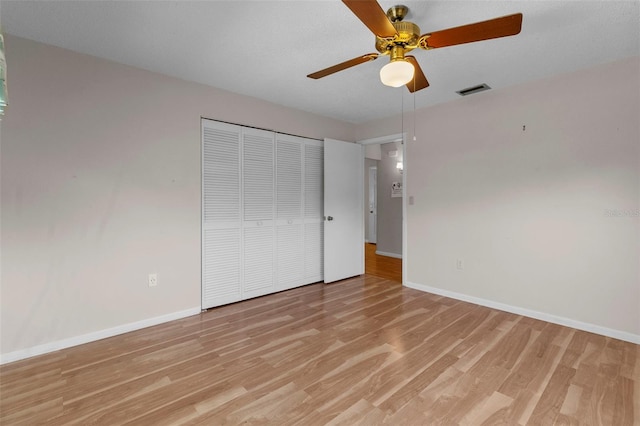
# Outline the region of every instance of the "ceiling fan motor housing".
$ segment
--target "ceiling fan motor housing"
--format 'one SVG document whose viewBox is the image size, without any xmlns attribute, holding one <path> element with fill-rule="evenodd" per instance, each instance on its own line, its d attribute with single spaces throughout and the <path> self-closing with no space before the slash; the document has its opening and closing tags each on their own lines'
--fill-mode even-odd
<svg viewBox="0 0 640 426">
<path fill-rule="evenodd" d="M 390 54 L 394 47 L 401 46 L 405 52 L 412 50 L 418 47 L 418 43 L 420 36 L 420 28 L 414 23 L 406 21 L 397 21 L 392 23 L 398 33 L 392 38 L 386 38 L 376 37 L 376 41 L 375 48 L 382 54 Z"/>
</svg>

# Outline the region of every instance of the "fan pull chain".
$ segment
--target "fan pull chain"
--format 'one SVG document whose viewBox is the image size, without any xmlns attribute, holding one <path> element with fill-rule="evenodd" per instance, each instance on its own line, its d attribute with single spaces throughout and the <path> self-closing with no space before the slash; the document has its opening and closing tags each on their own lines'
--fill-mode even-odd
<svg viewBox="0 0 640 426">
<path fill-rule="evenodd" d="M 401 143 L 404 144 L 404 90 L 401 90 L 401 137 Z"/>
<path fill-rule="evenodd" d="M 414 142 L 417 140 L 416 137 L 416 93 L 414 89 L 413 94 L 413 140 Z"/>
</svg>

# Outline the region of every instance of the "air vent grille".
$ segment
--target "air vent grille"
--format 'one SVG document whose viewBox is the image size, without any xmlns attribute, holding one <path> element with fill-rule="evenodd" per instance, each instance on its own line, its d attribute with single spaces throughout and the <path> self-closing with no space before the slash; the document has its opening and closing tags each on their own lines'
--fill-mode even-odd
<svg viewBox="0 0 640 426">
<path fill-rule="evenodd" d="M 492 88 L 485 83 L 482 84 L 470 87 L 455 92 L 462 96 L 465 96 L 484 91 L 491 89 Z"/>
</svg>

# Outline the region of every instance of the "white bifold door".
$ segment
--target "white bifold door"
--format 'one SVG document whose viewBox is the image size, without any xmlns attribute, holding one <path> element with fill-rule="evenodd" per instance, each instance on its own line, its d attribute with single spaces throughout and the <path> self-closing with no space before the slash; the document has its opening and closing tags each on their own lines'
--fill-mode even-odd
<svg viewBox="0 0 640 426">
<path fill-rule="evenodd" d="M 202 309 L 230 303 L 323 280 L 323 142 L 203 119 L 202 124 Z"/>
</svg>

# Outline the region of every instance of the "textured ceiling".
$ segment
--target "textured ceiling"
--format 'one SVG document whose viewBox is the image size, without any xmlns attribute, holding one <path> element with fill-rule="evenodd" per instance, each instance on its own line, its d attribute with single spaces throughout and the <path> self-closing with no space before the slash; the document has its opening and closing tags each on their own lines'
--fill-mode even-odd
<svg viewBox="0 0 640 426">
<path fill-rule="evenodd" d="M 95 1 L 2 1 L 0 5 L 4 32 L 153 71 L 259 98 L 290 107 L 356 123 L 398 114 L 402 108 L 422 107 L 458 99 L 455 91 L 484 82 L 495 89 L 640 54 L 640 1 L 402 1 L 411 9 L 407 19 L 418 24 L 424 33 L 519 12 L 524 14 L 522 31 L 518 36 L 414 53 L 432 86 L 413 95 L 404 88 L 395 89 L 381 85 L 378 75 L 380 69 L 388 60 L 386 56 L 317 81 L 306 78 L 307 74 L 365 53 L 375 52 L 373 34 L 339 1 Z M 398 1 L 380 0 L 384 10 Z"/>
</svg>

